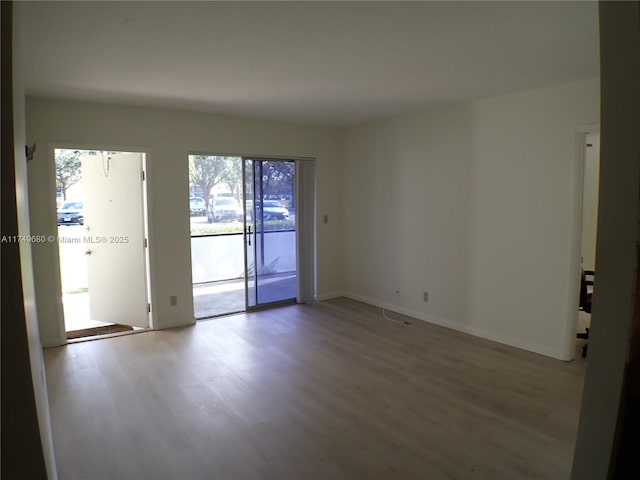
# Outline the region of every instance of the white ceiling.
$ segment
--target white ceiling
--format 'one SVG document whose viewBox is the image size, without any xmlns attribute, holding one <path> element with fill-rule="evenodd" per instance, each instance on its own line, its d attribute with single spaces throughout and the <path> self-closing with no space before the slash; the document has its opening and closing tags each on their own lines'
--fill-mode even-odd
<svg viewBox="0 0 640 480">
<path fill-rule="evenodd" d="M 23 38 L 26 85 L 28 95 L 175 107 L 314 124 L 344 126 L 451 102 L 467 100 L 598 76 L 597 2 L 234 2 L 18 2 Z"/>
</svg>

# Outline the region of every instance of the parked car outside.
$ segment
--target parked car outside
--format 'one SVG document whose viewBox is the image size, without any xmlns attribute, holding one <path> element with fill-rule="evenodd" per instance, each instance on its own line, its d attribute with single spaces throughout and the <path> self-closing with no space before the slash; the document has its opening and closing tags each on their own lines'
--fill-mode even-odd
<svg viewBox="0 0 640 480">
<path fill-rule="evenodd" d="M 288 220 L 289 216 L 289 212 L 287 208 L 277 201 L 269 200 L 265 200 L 262 202 L 263 216 L 263 220 Z"/>
<path fill-rule="evenodd" d="M 204 200 L 200 197 L 190 197 L 190 215 L 204 215 L 206 212 L 206 208 Z"/>
<path fill-rule="evenodd" d="M 207 210 L 207 219 L 209 223 L 216 222 L 223 220 L 234 220 L 243 221 L 243 210 L 235 198 L 229 197 L 217 197 L 209 207 Z"/>
<path fill-rule="evenodd" d="M 82 225 L 84 224 L 83 207 L 83 202 L 79 201 L 66 201 L 57 212 L 57 217 L 58 225 L 64 225 L 77 224 Z"/>
</svg>

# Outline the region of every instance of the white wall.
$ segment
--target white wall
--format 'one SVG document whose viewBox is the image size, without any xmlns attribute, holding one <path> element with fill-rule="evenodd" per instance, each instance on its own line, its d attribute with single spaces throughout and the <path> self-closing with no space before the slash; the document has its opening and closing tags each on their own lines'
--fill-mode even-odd
<svg viewBox="0 0 640 480">
<path fill-rule="evenodd" d="M 317 202 L 319 215 L 328 214 L 332 220 L 329 224 L 318 224 L 318 294 L 342 289 L 342 209 L 340 165 L 341 159 L 341 137 L 338 130 L 326 128 L 299 126 L 282 123 L 164 109 L 27 98 L 27 129 L 28 143 L 38 143 L 35 159 L 29 164 L 29 182 L 33 231 L 43 235 L 56 235 L 53 147 L 107 147 L 124 150 L 136 149 L 147 152 L 147 184 L 149 195 L 152 315 L 155 328 L 164 328 L 194 322 L 191 281 L 188 191 L 188 156 L 189 152 L 315 157 L 317 164 Z M 58 263 L 56 244 L 35 245 L 34 253 L 38 307 L 43 314 L 40 319 L 42 340 L 47 345 L 60 344 L 63 339 L 62 326 L 59 322 Z M 169 300 L 170 295 L 178 295 L 178 306 L 171 307 Z"/>
<path fill-rule="evenodd" d="M 58 479 L 56 466 L 44 363 L 39 327 L 39 310 L 37 309 L 34 273 L 35 256 L 32 251 L 32 243 L 20 242 L 20 256 L 23 294 L 31 372 L 43 455 L 48 479 L 53 480 Z M 24 33 L 16 28 L 13 32 L 13 92 L 14 134 L 17 218 L 18 222 L 18 235 L 26 237 L 36 234 L 31 226 L 29 217 L 30 205 L 27 176 L 27 164 L 24 147 L 26 143 L 25 100 L 24 83 L 22 73 L 22 59 L 20 53 Z M 13 8 L 13 25 L 22 24 L 20 17 L 22 10 Z M 19 415 L 23 412 L 14 412 Z"/>
<path fill-rule="evenodd" d="M 344 181 L 345 235 L 345 282 L 347 295 L 423 319 L 560 359 L 571 359 L 577 304 L 579 241 L 575 239 L 575 218 L 580 211 L 576 201 L 576 177 L 582 178 L 576 148 L 576 125 L 599 123 L 599 84 L 596 79 L 448 106 L 350 129 L 345 134 L 345 177 Z M 429 291 L 429 301 L 424 303 L 422 292 Z"/>
</svg>

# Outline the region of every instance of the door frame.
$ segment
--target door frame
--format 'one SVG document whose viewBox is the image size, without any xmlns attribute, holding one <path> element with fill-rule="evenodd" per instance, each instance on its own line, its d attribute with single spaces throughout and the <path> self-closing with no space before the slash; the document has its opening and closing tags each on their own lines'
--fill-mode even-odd
<svg viewBox="0 0 640 480">
<path fill-rule="evenodd" d="M 153 232 L 149 225 L 149 219 L 153 214 L 153 204 L 150 200 L 152 193 L 152 184 L 149 180 L 152 169 L 152 162 L 150 162 L 151 148 L 116 145 L 75 142 L 52 142 L 48 144 L 49 174 L 49 197 L 52 227 L 52 231 L 57 232 L 56 182 L 55 149 L 68 149 L 138 153 L 143 154 L 142 167 L 145 176 L 142 185 L 142 211 L 144 234 L 148 244 L 145 250 L 145 284 L 147 301 L 151 308 L 148 314 L 148 328 L 138 331 L 144 331 L 155 328 L 154 314 L 155 301 L 153 276 L 155 271 L 155 264 L 151 259 L 155 258 L 154 239 Z M 54 257 L 54 271 L 58 273 L 53 278 L 53 287 L 57 293 L 56 298 L 56 307 L 58 334 L 58 344 L 63 345 L 68 343 L 66 335 L 64 313 L 62 298 L 61 269 L 58 244 L 55 244 L 56 253 Z"/>
</svg>

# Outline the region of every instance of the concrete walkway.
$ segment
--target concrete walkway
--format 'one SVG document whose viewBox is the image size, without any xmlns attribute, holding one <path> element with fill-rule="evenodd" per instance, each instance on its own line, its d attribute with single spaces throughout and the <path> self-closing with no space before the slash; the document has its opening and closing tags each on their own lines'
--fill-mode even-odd
<svg viewBox="0 0 640 480">
<path fill-rule="evenodd" d="M 113 324 L 109 323 L 97 321 L 90 318 L 89 299 L 89 292 L 65 294 L 63 294 L 63 306 L 66 332 L 102 326 Z"/>
<path fill-rule="evenodd" d="M 238 312 L 245 310 L 245 282 L 243 278 L 238 280 L 197 284 L 193 286 L 194 298 L 194 312 L 197 319 Z M 295 273 L 281 275 L 275 275 L 268 278 L 260 278 L 258 288 L 258 304 L 264 304 L 296 297 L 296 277 Z"/>
</svg>

